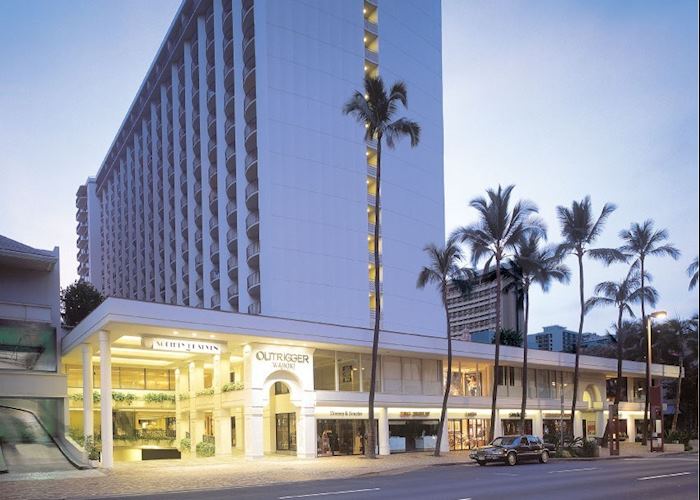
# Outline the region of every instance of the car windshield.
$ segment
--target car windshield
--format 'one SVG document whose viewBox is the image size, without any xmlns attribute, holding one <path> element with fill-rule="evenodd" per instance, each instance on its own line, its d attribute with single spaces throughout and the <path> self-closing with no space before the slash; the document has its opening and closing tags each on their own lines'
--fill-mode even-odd
<svg viewBox="0 0 700 500">
<path fill-rule="evenodd" d="M 509 445 L 513 444 L 516 439 L 518 439 L 518 437 L 498 437 L 491 442 L 491 445 L 496 446 L 500 446 Z"/>
</svg>

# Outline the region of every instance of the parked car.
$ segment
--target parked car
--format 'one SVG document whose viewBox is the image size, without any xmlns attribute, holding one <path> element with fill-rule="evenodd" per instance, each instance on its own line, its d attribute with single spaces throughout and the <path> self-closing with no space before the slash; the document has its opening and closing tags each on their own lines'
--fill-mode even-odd
<svg viewBox="0 0 700 500">
<path fill-rule="evenodd" d="M 513 467 L 516 463 L 528 460 L 537 460 L 541 463 L 547 463 L 550 456 L 550 452 L 539 437 L 531 435 L 512 435 L 508 436 L 497 437 L 489 445 L 475 449 L 470 452 L 470 458 L 474 459 L 481 466 L 485 465 L 489 462 L 502 462 Z"/>
</svg>

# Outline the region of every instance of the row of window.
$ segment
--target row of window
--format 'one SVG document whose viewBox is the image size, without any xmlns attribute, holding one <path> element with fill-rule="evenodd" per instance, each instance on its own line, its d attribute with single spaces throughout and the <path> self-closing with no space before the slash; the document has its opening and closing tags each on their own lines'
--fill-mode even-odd
<svg viewBox="0 0 700 500">
<path fill-rule="evenodd" d="M 112 389 L 152 390 L 175 390 L 175 375 L 173 371 L 174 370 L 130 367 L 112 367 Z M 83 384 L 82 379 L 83 375 L 81 366 L 76 366 L 70 365 L 66 367 L 67 383 L 69 388 L 81 388 Z M 100 373 L 99 368 L 93 368 L 93 388 L 100 388 Z"/>
</svg>

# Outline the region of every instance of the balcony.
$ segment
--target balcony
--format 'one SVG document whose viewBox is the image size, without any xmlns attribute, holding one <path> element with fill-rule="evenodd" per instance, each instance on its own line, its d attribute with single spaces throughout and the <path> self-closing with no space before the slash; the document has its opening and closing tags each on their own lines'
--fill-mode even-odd
<svg viewBox="0 0 700 500">
<path fill-rule="evenodd" d="M 224 63 L 229 65 L 232 63 L 233 59 L 233 40 L 234 39 L 230 38 L 224 43 L 224 48 L 223 52 L 224 58 Z"/>
<path fill-rule="evenodd" d="M 237 207 L 235 201 L 228 201 L 226 205 L 226 213 L 227 221 L 230 226 L 235 226 L 237 221 Z"/>
<path fill-rule="evenodd" d="M 181 176 L 180 179 L 180 183 L 181 193 L 185 198 L 187 195 L 187 181 L 186 176 Z M 182 214 L 186 216 L 186 212 Z"/>
<path fill-rule="evenodd" d="M 369 206 L 375 207 L 376 205 L 376 196 L 373 194 L 368 192 L 367 195 L 367 202 Z"/>
<path fill-rule="evenodd" d="M 246 154 L 245 163 L 245 173 L 247 180 L 251 182 L 257 180 L 258 176 L 257 167 L 258 167 L 257 158 L 257 153 Z"/>
<path fill-rule="evenodd" d="M 250 295 L 255 296 L 259 296 L 260 288 L 260 273 L 257 271 L 253 271 L 247 278 L 247 288 Z"/>
<path fill-rule="evenodd" d="M 201 205 L 202 194 L 202 190 L 201 183 L 197 180 L 195 180 L 194 187 L 194 194 L 195 200 L 197 203 L 197 205 Z"/>
<path fill-rule="evenodd" d="M 247 152 L 250 153 L 256 151 L 257 147 L 257 123 L 252 123 L 246 126 L 244 135 L 245 137 L 245 147 Z"/>
<path fill-rule="evenodd" d="M 246 95 L 244 102 L 244 115 L 246 122 L 250 123 L 256 120 L 256 96 L 254 93 Z"/>
<path fill-rule="evenodd" d="M 201 273 L 203 264 L 203 259 L 200 253 L 195 256 L 195 269 L 197 273 Z"/>
<path fill-rule="evenodd" d="M 236 179 L 235 175 L 231 174 L 227 174 L 226 179 L 226 192 L 227 196 L 231 199 L 235 199 L 236 195 Z"/>
<path fill-rule="evenodd" d="M 373 21 L 369 19 L 365 18 L 364 22 L 364 26 L 365 30 L 371 33 L 376 36 L 378 33 L 378 25 Z"/>
<path fill-rule="evenodd" d="M 226 92 L 225 97 L 224 107 L 225 113 L 227 118 L 232 119 L 234 118 L 235 110 L 235 99 L 233 94 L 229 92 Z"/>
<path fill-rule="evenodd" d="M 197 226 L 201 226 L 202 218 L 202 211 L 201 206 L 195 206 L 194 210 L 194 214 L 195 222 Z"/>
<path fill-rule="evenodd" d="M 237 300 L 239 296 L 238 286 L 237 282 L 228 286 L 227 291 L 228 300 L 230 301 L 233 300 Z"/>
<path fill-rule="evenodd" d="M 259 263 L 259 259 L 260 245 L 258 241 L 256 241 L 249 244 L 246 249 L 247 262 L 249 266 L 258 268 Z"/>
<path fill-rule="evenodd" d="M 256 210 L 258 207 L 258 194 L 259 190 L 258 186 L 258 182 L 257 180 L 248 184 L 245 191 L 246 199 L 246 206 L 251 210 Z"/>
<path fill-rule="evenodd" d="M 210 248 L 210 258 L 212 262 L 215 266 L 219 264 L 219 250 L 218 245 L 212 245 Z"/>
<path fill-rule="evenodd" d="M 193 139 L 193 143 L 192 143 L 194 154 L 199 157 L 201 151 L 200 146 L 200 139 L 198 134 L 195 134 Z M 198 121 L 194 122 L 198 124 Z"/>
<path fill-rule="evenodd" d="M 201 230 L 197 229 L 195 232 L 195 246 L 200 252 L 202 249 L 202 234 Z"/>
<path fill-rule="evenodd" d="M 208 65 L 206 79 L 208 88 L 214 88 L 215 84 L 215 68 L 213 64 L 209 64 L 211 65 Z M 213 38 L 209 43 L 211 44 L 213 50 Z M 213 60 L 213 57 L 210 59 L 208 60 Z"/>
<path fill-rule="evenodd" d="M 236 280 L 238 271 L 238 261 L 236 255 L 231 255 L 227 260 L 227 268 L 229 276 L 232 280 Z"/>
<path fill-rule="evenodd" d="M 255 36 L 247 37 L 244 36 L 245 41 L 243 47 L 243 57 L 244 67 L 249 68 L 255 66 Z"/>
<path fill-rule="evenodd" d="M 209 112 L 210 113 L 214 113 L 216 108 L 216 94 L 213 90 L 208 90 L 207 93 L 207 108 Z"/>
<path fill-rule="evenodd" d="M 256 70 L 255 66 L 251 67 L 247 67 L 244 69 L 243 82 L 243 89 L 246 94 L 250 93 L 254 91 L 256 87 Z"/>
<path fill-rule="evenodd" d="M 212 216 L 209 221 L 209 229 L 211 237 L 215 240 L 218 240 L 218 232 L 219 228 L 218 221 L 217 217 L 213 216 Z"/>
<path fill-rule="evenodd" d="M 366 48 L 365 49 L 365 60 L 369 61 L 371 63 L 375 64 L 379 64 L 378 55 L 378 53 L 370 49 Z"/>
<path fill-rule="evenodd" d="M 203 279 L 200 277 L 196 279 L 195 286 L 195 291 L 198 296 L 203 294 Z"/>
<path fill-rule="evenodd" d="M 236 173 L 235 172 L 235 149 L 231 146 L 227 146 L 225 153 L 225 159 L 227 171 L 232 174 Z"/>
<path fill-rule="evenodd" d="M 228 118 L 225 122 L 225 139 L 228 144 L 233 144 L 235 139 L 235 122 Z"/>
<path fill-rule="evenodd" d="M 232 228 L 227 231 L 227 247 L 230 252 L 235 253 L 237 248 L 237 230 L 233 228 Z"/>
<path fill-rule="evenodd" d="M 216 128 L 217 122 L 216 117 L 213 111 L 208 115 L 207 122 L 207 129 L 208 135 L 210 139 L 209 147 L 211 147 L 211 140 L 214 140 L 216 137 Z"/>
<path fill-rule="evenodd" d="M 250 36 L 254 31 L 254 3 L 251 1 L 249 6 L 243 5 L 243 9 L 244 11 L 242 17 L 243 36 L 246 38 Z"/>
<path fill-rule="evenodd" d="M 254 239 L 258 239 L 259 235 L 259 216 L 258 212 L 250 212 L 246 218 L 246 232 L 249 238 Z"/>
<path fill-rule="evenodd" d="M 218 173 L 216 163 L 214 160 L 210 165 L 208 174 L 209 184 L 213 192 L 215 192 L 217 188 L 218 182 Z"/>
<path fill-rule="evenodd" d="M 218 293 L 212 296 L 211 301 L 211 305 L 212 309 L 219 310 L 220 308 L 220 297 Z"/>
<path fill-rule="evenodd" d="M 234 84 L 234 70 L 233 66 L 228 66 L 228 64 L 225 68 L 224 77 L 224 84 L 225 88 L 232 88 Z"/>
<path fill-rule="evenodd" d="M 255 315 L 260 315 L 261 313 L 261 303 L 256 301 L 248 305 L 248 314 Z"/>
<path fill-rule="evenodd" d="M 233 27 L 232 20 L 232 10 L 224 11 L 222 19 L 222 28 L 225 36 L 231 39 Z"/>
<path fill-rule="evenodd" d="M 212 287 L 216 289 L 219 287 L 220 279 L 219 273 L 218 269 L 212 269 L 210 272 L 210 280 Z"/>
</svg>

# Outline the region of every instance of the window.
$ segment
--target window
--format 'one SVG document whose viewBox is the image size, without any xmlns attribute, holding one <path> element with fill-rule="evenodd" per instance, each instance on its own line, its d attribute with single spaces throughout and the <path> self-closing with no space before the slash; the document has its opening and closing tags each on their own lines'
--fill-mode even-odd
<svg viewBox="0 0 700 500">
<path fill-rule="evenodd" d="M 170 390 L 174 389 L 173 384 L 171 386 L 170 370 L 160 369 L 146 369 L 146 389 L 153 390 Z"/>
<path fill-rule="evenodd" d="M 372 360 L 371 354 L 361 354 L 360 356 L 362 376 L 362 392 L 369 392 L 371 380 Z M 381 358 L 378 356 L 376 367 L 376 383 L 375 387 L 376 391 L 379 391 L 381 387 L 380 383 L 381 381 Z"/>
<path fill-rule="evenodd" d="M 646 385 L 646 381 L 644 379 L 634 378 L 633 381 L 633 392 L 632 396 L 634 401 L 640 402 L 645 400 Z"/>
<path fill-rule="evenodd" d="M 337 352 L 337 359 L 338 381 L 339 391 L 360 391 L 360 358 L 359 354 L 353 353 L 343 353 Z"/>
<path fill-rule="evenodd" d="M 383 356 L 382 359 L 383 381 L 383 391 L 387 393 L 400 394 L 402 390 L 401 361 L 401 358 L 392 356 Z"/>
<path fill-rule="evenodd" d="M 332 351 L 318 350 L 314 352 L 314 388 L 317 390 L 336 390 L 335 381 L 335 353 Z"/>
<path fill-rule="evenodd" d="M 422 394 L 421 377 L 421 360 L 414 358 L 401 358 L 402 374 L 403 385 L 402 392 L 405 394 Z"/>
<path fill-rule="evenodd" d="M 607 401 L 612 402 L 615 400 L 618 379 L 616 377 L 606 379 L 606 397 Z M 622 380 L 620 396 L 620 401 L 626 402 L 628 400 L 627 387 L 627 378 L 622 376 Z"/>
<path fill-rule="evenodd" d="M 115 384 L 113 379 L 113 386 L 124 389 L 145 389 L 145 369 L 141 368 L 133 368 L 119 367 L 119 384 Z"/>
<path fill-rule="evenodd" d="M 277 395 L 289 394 L 289 389 L 287 385 L 285 383 L 281 382 L 275 382 L 274 387 L 274 394 Z"/>
</svg>

